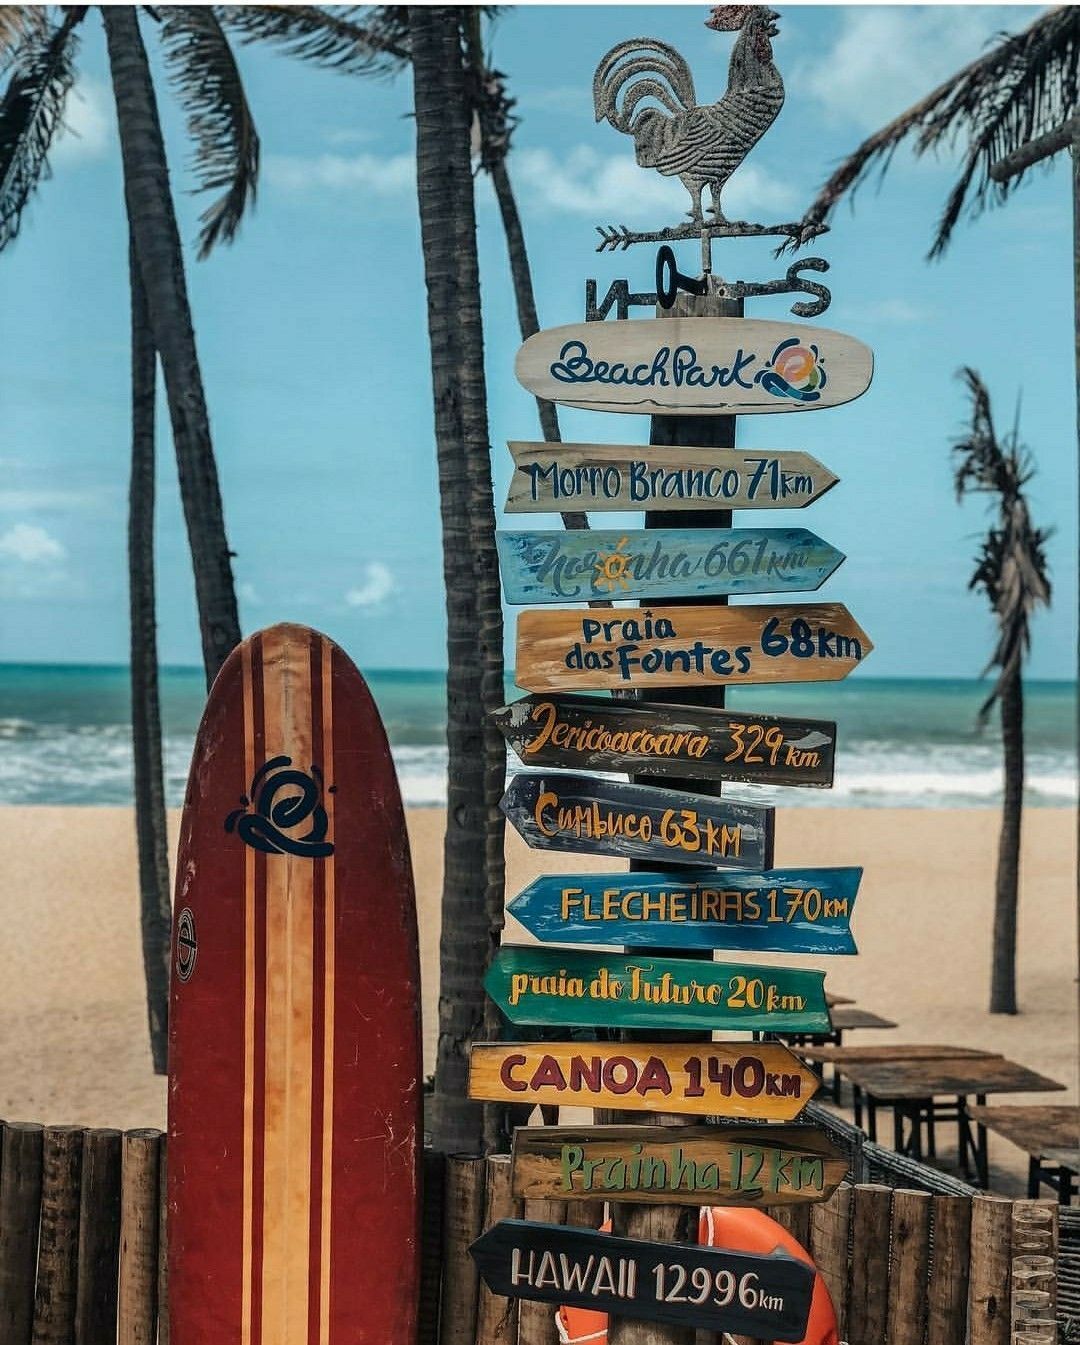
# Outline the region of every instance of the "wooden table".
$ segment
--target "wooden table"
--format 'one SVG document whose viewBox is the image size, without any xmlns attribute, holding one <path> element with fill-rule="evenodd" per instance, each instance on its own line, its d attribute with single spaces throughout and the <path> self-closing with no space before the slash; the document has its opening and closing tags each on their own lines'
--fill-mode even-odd
<svg viewBox="0 0 1080 1345">
<path fill-rule="evenodd" d="M 1070 1204 L 1073 1192 L 1073 1183 L 1080 1170 L 1080 1107 L 1073 1105 L 977 1105 L 968 1108 L 969 1115 L 973 1120 L 1004 1137 L 1029 1155 L 1028 1197 L 1037 1200 L 1041 1183 L 1056 1191 L 1060 1204 Z"/>
<path fill-rule="evenodd" d="M 826 989 L 825 994 L 826 1001 L 829 1007 L 851 1005 L 855 1003 L 854 998 L 843 994 L 833 992 Z"/>
<path fill-rule="evenodd" d="M 776 1034 L 788 1045 L 810 1060 L 809 1050 L 826 1046 L 843 1047 L 843 1032 L 851 1030 L 876 1029 L 880 1030 L 896 1028 L 898 1024 L 866 1010 L 849 1005 L 834 1006 L 830 1005 L 831 1032 L 825 1033 L 790 1033 Z M 834 1069 L 832 1091 L 834 1101 L 839 1103 L 839 1078 Z M 823 1069 L 817 1069 L 818 1076 L 823 1078 Z"/>
<path fill-rule="evenodd" d="M 832 1045 L 799 1047 L 798 1054 L 811 1065 L 832 1064 L 832 1094 L 835 1102 L 840 1102 L 840 1079 L 844 1063 L 920 1060 L 938 1060 L 956 1057 L 974 1057 L 996 1054 L 977 1049 L 944 1045 L 889 1043 L 881 1045 L 839 1046 Z M 862 1108 L 862 1096 L 858 1085 L 853 1084 L 853 1102 L 856 1122 L 861 1128 Z"/>
<path fill-rule="evenodd" d="M 927 1156 L 934 1157 L 936 1152 L 935 1125 L 942 1121 L 957 1121 L 960 1167 L 966 1178 L 972 1173 L 969 1159 L 973 1161 L 977 1183 L 985 1188 L 988 1183 L 987 1132 L 983 1120 L 973 1120 L 966 1103 L 971 1094 L 982 1107 L 990 1094 L 1063 1091 L 1066 1086 L 999 1055 L 965 1056 L 931 1059 L 897 1059 L 873 1061 L 844 1061 L 838 1069 L 859 1089 L 867 1103 L 869 1138 L 876 1140 L 876 1109 L 888 1105 L 894 1112 L 894 1148 L 918 1159 L 923 1158 L 922 1126 L 927 1128 Z M 856 1111 L 856 1124 L 861 1125 L 861 1111 Z M 908 1135 L 904 1134 L 904 1121 L 909 1123 Z M 948 1095 L 950 1101 L 938 1101 Z"/>
</svg>

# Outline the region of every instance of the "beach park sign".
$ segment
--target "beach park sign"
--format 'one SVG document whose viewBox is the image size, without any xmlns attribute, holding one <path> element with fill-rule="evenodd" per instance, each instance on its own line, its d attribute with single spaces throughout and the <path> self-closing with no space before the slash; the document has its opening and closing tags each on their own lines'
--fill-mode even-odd
<svg viewBox="0 0 1080 1345">
<path fill-rule="evenodd" d="M 537 397 L 585 409 L 653 415 L 770 413 L 816 409 L 847 403 L 868 390 L 873 372 L 873 354 L 867 346 L 843 333 L 789 322 L 739 318 L 674 318 L 572 324 L 538 332 L 521 345 L 514 368 L 519 381 Z"/>
</svg>

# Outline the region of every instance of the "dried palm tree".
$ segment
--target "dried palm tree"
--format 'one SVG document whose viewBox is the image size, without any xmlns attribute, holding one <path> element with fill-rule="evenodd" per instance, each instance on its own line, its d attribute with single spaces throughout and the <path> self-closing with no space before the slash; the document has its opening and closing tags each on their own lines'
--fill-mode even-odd
<svg viewBox="0 0 1080 1345">
<path fill-rule="evenodd" d="M 803 218 L 804 233 L 824 223 L 845 193 L 853 192 L 876 164 L 884 174 L 900 144 L 912 137 L 916 156 L 946 146 L 965 134 L 967 146 L 960 174 L 948 197 L 929 253 L 933 257 L 941 255 L 966 207 L 972 214 L 1006 199 L 1031 165 L 1021 158 L 1026 147 L 1041 137 L 1059 135 L 1076 112 L 1080 37 L 1080 6 L 1062 6 L 1039 16 L 1023 33 L 1002 36 L 994 46 L 873 135 L 844 160 L 822 188 Z M 994 176 L 994 166 L 1013 157 L 1018 171 L 1007 177 Z"/>
<path fill-rule="evenodd" d="M 972 493 L 990 494 L 995 517 L 981 547 L 969 586 L 986 594 L 998 624 L 998 638 L 986 671 L 997 669 L 997 680 L 979 711 L 979 725 L 984 725 L 995 705 L 999 708 L 1004 756 L 1004 797 L 996 879 L 990 1007 L 991 1014 L 1017 1012 L 1015 965 L 1018 885 L 1024 778 L 1024 742 L 1022 665 L 1030 647 L 1030 621 L 1036 606 L 1049 604 L 1051 593 L 1045 547 L 1050 532 L 1032 525 L 1025 489 L 1035 471 L 1030 454 L 1019 440 L 1018 424 L 1003 438 L 997 437 L 988 390 L 976 371 L 968 366 L 959 371 L 971 401 L 970 429 L 953 445 L 957 499 Z"/>
</svg>

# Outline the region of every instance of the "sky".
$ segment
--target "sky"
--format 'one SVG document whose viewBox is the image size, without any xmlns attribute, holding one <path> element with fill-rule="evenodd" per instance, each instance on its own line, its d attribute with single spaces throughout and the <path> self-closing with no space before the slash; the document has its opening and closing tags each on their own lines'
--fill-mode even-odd
<svg viewBox="0 0 1080 1345">
<path fill-rule="evenodd" d="M 444 667 L 445 625 L 424 284 L 416 207 L 410 75 L 374 81 L 318 70 L 266 49 L 239 47 L 238 56 L 263 145 L 259 203 L 235 242 L 200 264 L 194 256 L 201 199 L 192 194 L 184 119 L 154 57 L 245 633 L 286 618 L 314 625 L 339 640 L 362 667 Z M 955 503 L 948 445 L 964 427 L 967 405 L 955 371 L 970 363 L 987 379 L 1002 430 L 1016 414 L 1039 469 L 1029 489 L 1035 523 L 1050 527 L 1054 607 L 1035 621 L 1030 675 L 1071 679 L 1075 669 L 1078 545 L 1070 188 L 1065 163 L 1034 173 L 1008 205 L 961 226 L 943 262 L 924 260 L 957 159 L 918 160 L 901 150 L 879 191 L 871 181 L 806 254 L 827 259 L 833 306 L 815 323 L 853 334 L 876 352 L 871 390 L 844 408 L 739 421 L 739 446 L 808 451 L 834 470 L 842 482 L 805 511 L 736 516 L 736 523 L 808 526 L 849 557 L 817 597 L 846 603 L 876 645 L 865 675 L 966 677 L 980 674 L 993 644 L 987 600 L 966 587 L 987 515 L 982 500 Z M 17 240 L 0 261 L 0 662 L 126 662 L 128 648 L 125 539 L 129 430 L 127 239 L 115 123 L 98 14 L 89 13 L 65 133 Z M 689 59 L 702 103 L 724 93 L 732 37 L 704 29 L 705 6 L 508 7 L 492 29 L 493 62 L 507 74 L 521 117 L 510 162 L 531 251 L 542 326 L 582 321 L 585 279 L 650 289 L 655 253 L 646 245 L 613 256 L 594 254 L 596 224 L 655 228 L 679 221 L 687 205 L 681 185 L 635 166 L 631 141 L 593 119 L 591 73 L 613 44 L 640 33 L 670 41 Z M 767 221 L 798 218 L 833 165 L 863 138 L 976 55 L 998 31 L 1026 26 L 1039 10 L 1013 6 L 787 6 L 773 47 L 788 90 L 784 111 L 725 191 L 728 214 Z M 512 375 L 519 338 L 501 230 L 490 188 L 481 180 L 477 195 L 495 498 L 504 499 L 511 471 L 506 439 L 539 439 L 534 402 Z M 199 662 L 197 617 L 167 421 L 161 409 L 158 516 L 159 654 L 166 663 Z M 647 418 L 564 410 L 563 437 L 592 442 L 646 442 Z M 715 246 L 715 268 L 729 279 L 772 280 L 786 269 L 760 241 L 738 240 Z M 753 300 L 748 316 L 783 318 L 792 298 Z M 499 517 L 502 527 L 534 527 L 538 516 Z M 695 269 L 695 243 L 679 252 L 683 271 Z M 598 527 L 635 520 L 595 515 Z M 511 662 L 514 609 L 506 631 Z"/>
</svg>

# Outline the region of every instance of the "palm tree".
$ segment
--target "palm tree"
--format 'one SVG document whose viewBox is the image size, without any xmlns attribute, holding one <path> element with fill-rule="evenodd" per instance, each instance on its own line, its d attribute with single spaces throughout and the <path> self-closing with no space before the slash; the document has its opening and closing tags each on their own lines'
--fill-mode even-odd
<svg viewBox="0 0 1080 1345">
<path fill-rule="evenodd" d="M 885 171 L 899 145 L 913 135 L 916 156 L 952 143 L 962 132 L 967 138 L 967 149 L 959 176 L 948 197 L 929 253 L 933 258 L 943 253 L 966 206 L 974 213 L 1006 199 L 1036 159 L 1024 159 L 1025 149 L 1042 137 L 1056 137 L 1076 113 L 1080 43 L 1080 8 L 1065 6 L 1045 12 L 1020 34 L 1003 36 L 996 45 L 863 142 L 830 176 L 801 221 L 807 229 L 823 225 L 843 195 L 856 189 L 876 163 Z M 995 172 L 996 167 L 1011 159 L 1017 167 L 1007 175 Z"/>
<path fill-rule="evenodd" d="M 997 682 L 978 713 L 981 727 L 996 704 L 999 709 L 1003 743 L 1005 787 L 996 879 L 990 1013 L 1017 1013 L 1015 965 L 1019 867 L 1024 776 L 1024 747 L 1022 662 L 1030 647 L 1030 619 L 1038 604 L 1048 605 L 1051 593 L 1044 547 L 1050 532 L 1033 527 L 1024 490 L 1035 471 L 1029 453 L 1019 440 L 1017 424 L 1002 440 L 996 435 L 989 393 L 977 372 L 967 366 L 959 372 L 971 399 L 971 422 L 968 431 L 953 445 L 957 499 L 974 492 L 992 495 L 995 518 L 981 546 L 969 587 L 985 592 L 998 623 L 998 639 L 987 670 L 997 669 Z"/>
</svg>

